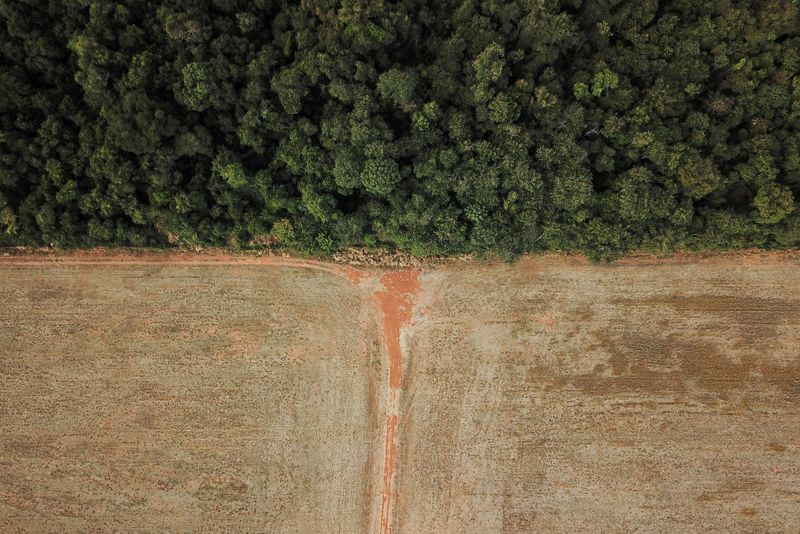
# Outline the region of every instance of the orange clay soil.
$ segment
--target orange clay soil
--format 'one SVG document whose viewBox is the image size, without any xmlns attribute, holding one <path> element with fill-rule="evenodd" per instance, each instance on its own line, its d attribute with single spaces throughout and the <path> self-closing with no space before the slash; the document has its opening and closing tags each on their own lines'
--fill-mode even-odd
<svg viewBox="0 0 800 534">
<path fill-rule="evenodd" d="M 401 386 L 402 372 L 402 352 L 400 340 L 401 329 L 410 324 L 412 314 L 413 298 L 420 288 L 419 271 L 398 271 L 385 274 L 379 278 L 384 289 L 375 293 L 374 298 L 378 302 L 382 315 L 383 324 L 382 326 L 384 339 L 389 359 L 389 384 L 391 389 L 395 390 Z"/>
<path fill-rule="evenodd" d="M 380 525 L 380 532 L 389 534 L 390 530 L 396 473 L 396 435 L 399 413 L 399 391 L 402 385 L 403 357 L 401 339 L 402 329 L 410 325 L 413 313 L 413 299 L 420 289 L 419 272 L 415 270 L 390 272 L 379 277 L 384 290 L 374 292 L 373 296 L 381 312 L 383 338 L 388 359 L 389 398 L 387 404 L 387 412 L 385 438 L 383 480 L 381 500 Z"/>
<path fill-rule="evenodd" d="M 391 516 L 392 506 L 394 499 L 394 483 L 396 471 L 396 449 L 397 414 L 387 415 L 385 435 L 384 463 L 383 474 L 383 485 L 381 495 L 381 504 L 379 528 L 379 532 L 383 533 L 387 533 L 391 532 Z"/>
</svg>

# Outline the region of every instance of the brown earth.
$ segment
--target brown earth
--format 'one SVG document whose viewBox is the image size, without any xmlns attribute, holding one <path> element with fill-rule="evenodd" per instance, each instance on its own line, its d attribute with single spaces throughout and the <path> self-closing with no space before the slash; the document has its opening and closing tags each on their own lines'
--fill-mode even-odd
<svg viewBox="0 0 800 534">
<path fill-rule="evenodd" d="M 424 319 L 412 328 L 401 422 L 398 428 L 399 475 L 395 521 L 397 532 L 794 532 L 800 524 L 800 261 L 779 254 L 770 259 L 746 257 L 711 260 L 630 261 L 610 266 L 591 266 L 577 259 L 527 259 L 515 265 L 437 271 L 422 275 Z"/>
<path fill-rule="evenodd" d="M 697 531 L 794 532 L 800 519 L 800 257 L 795 252 L 630 258 L 609 266 L 594 266 L 573 255 L 527 258 L 514 265 L 459 262 L 390 272 L 276 256 L 237 256 L 215 251 L 192 253 L 89 252 L 68 254 L 40 252 L 0 257 L 0 531 L 159 531 L 386 532 Z"/>
<path fill-rule="evenodd" d="M 0 466 L 0 532 L 165 531 L 364 532 L 370 528 L 374 474 L 382 412 L 370 387 L 383 367 L 378 328 L 361 296 L 346 278 L 304 268 L 214 264 L 66 264 L 0 264 Z"/>
</svg>

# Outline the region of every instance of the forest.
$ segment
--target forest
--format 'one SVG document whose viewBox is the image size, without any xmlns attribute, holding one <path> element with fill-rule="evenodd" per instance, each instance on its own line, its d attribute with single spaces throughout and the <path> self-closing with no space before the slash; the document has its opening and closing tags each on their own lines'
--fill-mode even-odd
<svg viewBox="0 0 800 534">
<path fill-rule="evenodd" d="M 90 246 L 280 248 L 321 256 L 351 246 L 398 250 L 421 256 L 470 253 L 508 258 L 536 251 L 579 251 L 596 260 L 610 260 L 633 250 L 664 254 L 678 250 L 797 247 L 800 239 L 800 6 L 795 0 L 30 0 L 0 0 L 0 245 L 75 248 Z"/>
</svg>

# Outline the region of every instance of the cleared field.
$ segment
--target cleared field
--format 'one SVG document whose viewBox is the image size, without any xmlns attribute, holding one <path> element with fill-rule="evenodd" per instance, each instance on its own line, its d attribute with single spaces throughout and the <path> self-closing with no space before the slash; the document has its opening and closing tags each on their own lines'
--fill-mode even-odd
<svg viewBox="0 0 800 534">
<path fill-rule="evenodd" d="M 371 452 L 382 450 L 382 442 L 371 443 L 379 424 L 370 387 L 381 366 L 378 331 L 358 291 L 347 279 L 307 269 L 234 265 L 0 265 L 0 528 L 4 533 L 20 528 L 30 532 L 137 531 L 363 532 L 369 528 L 372 493 Z"/>
<path fill-rule="evenodd" d="M 422 316 L 409 335 L 408 362 L 398 448 L 400 456 L 396 523 L 400 532 L 732 532 L 794 532 L 800 524 L 800 265 L 796 262 L 749 262 L 739 259 L 717 262 L 597 267 L 573 260 L 528 259 L 517 265 L 438 272 L 423 276 Z"/>
<path fill-rule="evenodd" d="M 633 260 L 610 266 L 594 266 L 570 257 L 527 258 L 514 265 L 459 264 L 421 271 L 378 272 L 290 259 L 171 256 L 75 256 L 0 259 L 0 531 L 60 532 L 69 531 L 402 532 L 795 532 L 800 521 L 800 259 L 788 253 L 670 260 Z"/>
</svg>

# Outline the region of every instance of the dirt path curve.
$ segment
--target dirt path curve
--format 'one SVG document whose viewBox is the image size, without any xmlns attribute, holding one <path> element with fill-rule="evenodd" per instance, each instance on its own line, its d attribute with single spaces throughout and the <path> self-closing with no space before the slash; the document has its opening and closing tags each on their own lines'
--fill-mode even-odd
<svg viewBox="0 0 800 534">
<path fill-rule="evenodd" d="M 90 250 L 65 253 L 52 253 L 42 252 L 30 254 L 11 254 L 0 256 L 0 263 L 10 265 L 49 265 L 53 264 L 98 265 L 143 265 L 167 263 L 171 265 L 258 265 L 303 268 L 326 272 L 347 278 L 356 284 L 362 276 L 361 272 L 349 266 L 285 256 L 261 255 L 238 255 L 215 251 L 210 253 L 136 252 L 119 252 L 99 250 Z"/>
</svg>

